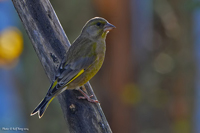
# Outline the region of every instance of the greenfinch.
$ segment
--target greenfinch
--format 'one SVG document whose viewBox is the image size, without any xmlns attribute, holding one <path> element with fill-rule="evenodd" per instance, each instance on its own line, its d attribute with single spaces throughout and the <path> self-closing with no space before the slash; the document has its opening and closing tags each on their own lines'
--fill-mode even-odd
<svg viewBox="0 0 200 133">
<path fill-rule="evenodd" d="M 104 60 L 106 48 L 106 45 L 105 40 L 108 32 L 114 28 L 115 28 L 115 26 L 109 23 L 106 19 L 100 17 L 96 17 L 91 19 L 86 23 L 77 39 L 73 42 L 67 53 L 65 58 L 61 63 L 61 64 L 53 81 L 45 97 L 34 110 L 31 114 L 31 116 L 36 114 L 37 112 L 40 119 L 43 116 L 45 111 L 50 103 L 57 95 L 61 93 L 67 89 L 76 89 L 80 91 L 80 92 L 84 95 L 77 98 L 81 99 L 86 99 L 90 102 L 98 103 L 98 101 L 90 98 L 93 96 L 89 96 L 80 89 L 80 87 L 84 85 L 87 82 L 98 72 L 102 65 Z"/>
</svg>

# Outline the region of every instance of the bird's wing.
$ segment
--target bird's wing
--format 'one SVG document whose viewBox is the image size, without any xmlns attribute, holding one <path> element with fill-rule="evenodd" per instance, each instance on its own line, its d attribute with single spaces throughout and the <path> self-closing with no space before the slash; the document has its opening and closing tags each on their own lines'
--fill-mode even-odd
<svg viewBox="0 0 200 133">
<path fill-rule="evenodd" d="M 79 59 L 70 63 L 66 64 L 64 68 L 60 69 L 60 74 L 57 79 L 58 79 L 58 82 L 62 83 L 60 84 L 65 84 L 65 85 L 69 83 L 69 82 L 73 82 L 71 80 L 76 76 L 82 74 L 85 69 L 86 69 L 95 61 L 96 57 L 95 56 L 93 57 L 82 57 Z"/>
<path fill-rule="evenodd" d="M 94 57 L 84 57 L 83 59 L 83 57 L 79 59 L 70 63 L 66 64 L 65 67 L 62 67 L 60 68 L 58 73 L 57 76 L 56 76 L 54 81 L 49 89 L 48 94 L 50 95 L 52 94 L 61 88 L 63 88 L 63 86 L 66 86 L 79 76 L 88 68 L 90 67 L 90 65 L 97 59 Z"/>
</svg>

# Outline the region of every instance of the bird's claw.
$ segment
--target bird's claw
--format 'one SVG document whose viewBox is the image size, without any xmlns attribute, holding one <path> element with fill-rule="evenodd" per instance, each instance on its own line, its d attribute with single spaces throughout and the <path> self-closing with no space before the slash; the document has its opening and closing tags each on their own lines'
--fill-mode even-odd
<svg viewBox="0 0 200 133">
<path fill-rule="evenodd" d="M 99 101 L 98 100 L 94 100 L 90 98 L 94 96 L 92 95 L 87 97 L 83 96 L 78 96 L 78 99 L 86 99 L 90 102 L 95 103 L 99 103 Z"/>
</svg>

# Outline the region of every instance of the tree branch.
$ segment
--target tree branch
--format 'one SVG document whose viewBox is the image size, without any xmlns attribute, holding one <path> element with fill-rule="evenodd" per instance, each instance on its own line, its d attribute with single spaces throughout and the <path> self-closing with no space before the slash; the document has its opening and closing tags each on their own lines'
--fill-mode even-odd
<svg viewBox="0 0 200 133">
<path fill-rule="evenodd" d="M 43 66 L 48 77 L 52 81 L 61 61 L 65 56 L 66 52 L 70 46 L 70 43 L 64 31 L 61 26 L 57 17 L 49 1 L 47 0 L 12 0 L 14 5 L 23 24 L 27 32 L 37 54 Z M 102 110 L 99 104 L 91 103 L 85 100 L 81 100 L 77 99 L 77 95 L 82 95 L 78 91 L 74 90 L 67 90 L 59 95 L 58 98 L 64 114 L 65 119 L 68 125 L 70 132 L 83 133 L 110 133 L 112 132 Z M 88 82 L 85 86 L 87 91 L 89 95 L 93 94 L 96 100 L 96 98 L 91 87 Z"/>
</svg>

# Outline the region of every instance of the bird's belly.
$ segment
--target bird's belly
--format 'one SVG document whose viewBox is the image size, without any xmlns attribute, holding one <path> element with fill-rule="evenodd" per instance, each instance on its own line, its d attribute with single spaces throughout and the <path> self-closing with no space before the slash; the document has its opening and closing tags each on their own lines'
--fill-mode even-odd
<svg viewBox="0 0 200 133">
<path fill-rule="evenodd" d="M 101 67 L 103 63 L 104 57 L 99 57 L 99 60 L 96 60 L 94 64 L 92 64 L 89 68 L 85 70 L 83 74 L 82 74 L 69 84 L 68 87 L 69 89 L 73 89 L 83 85 L 89 81 L 99 70 Z"/>
</svg>

